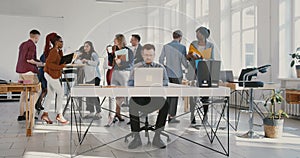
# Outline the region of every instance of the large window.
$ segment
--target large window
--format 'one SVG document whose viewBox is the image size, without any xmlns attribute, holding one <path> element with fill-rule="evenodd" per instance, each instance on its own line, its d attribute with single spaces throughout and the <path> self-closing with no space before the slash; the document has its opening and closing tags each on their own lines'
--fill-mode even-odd
<svg viewBox="0 0 300 158">
<path fill-rule="evenodd" d="M 293 17 L 294 25 L 294 48 L 295 46 L 294 50 L 299 47 L 300 47 L 300 11 L 299 7 L 300 5 L 300 1 L 298 0 L 294 0 L 294 19 Z"/>
<path fill-rule="evenodd" d="M 179 0 L 172 0 L 170 1 L 164 5 L 164 10 L 163 8 L 164 16 L 164 22 L 162 30 L 163 30 L 163 35 L 165 35 L 161 38 L 163 38 L 162 44 L 164 44 L 168 42 L 172 39 L 172 34 L 171 34 L 174 29 L 178 29 L 179 21 L 179 13 L 180 15 L 179 6 Z"/>
<path fill-rule="evenodd" d="M 257 66 L 257 6 L 255 0 L 223 0 L 219 3 L 221 3 L 221 51 L 222 59 L 224 64 L 223 69 L 232 69 L 235 76 L 238 76 L 241 70 L 241 68 Z"/>
<path fill-rule="evenodd" d="M 295 70 L 296 69 L 290 68 L 289 64 L 291 60 L 290 59 L 289 53 L 293 52 L 297 49 L 296 48 L 300 47 L 300 15 L 300 11 L 297 7 L 300 5 L 300 1 L 298 0 L 280 0 L 279 7 L 279 43 L 280 43 L 279 47 L 280 59 L 280 63 L 279 72 L 281 77 L 296 77 Z M 286 71 L 286 70 L 290 70 L 291 71 Z"/>
<path fill-rule="evenodd" d="M 209 1 L 207 0 L 195 0 L 195 5 L 196 3 L 195 8 L 195 10 L 196 18 L 200 18 L 208 15 L 209 13 Z"/>
<path fill-rule="evenodd" d="M 236 75 L 238 74 L 241 68 L 246 67 L 250 67 L 257 66 L 257 7 L 253 1 L 232 0 L 230 9 L 231 17 L 231 61 L 235 63 L 231 65 Z"/>
<path fill-rule="evenodd" d="M 208 27 L 209 15 L 209 0 L 195 0 L 195 17 L 201 25 Z"/>
</svg>

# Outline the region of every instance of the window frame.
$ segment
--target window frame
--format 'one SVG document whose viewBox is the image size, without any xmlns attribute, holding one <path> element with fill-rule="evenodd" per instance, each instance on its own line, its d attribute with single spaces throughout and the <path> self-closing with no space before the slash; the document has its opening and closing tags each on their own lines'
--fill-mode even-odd
<svg viewBox="0 0 300 158">
<path fill-rule="evenodd" d="M 241 53 L 241 65 L 237 65 L 237 67 L 250 67 L 257 66 L 257 52 L 258 54 L 257 47 L 257 6 L 254 0 L 243 1 L 241 0 L 240 1 L 233 4 L 232 2 L 231 5 L 230 9 L 231 23 L 231 43 L 235 43 L 232 41 L 234 34 L 235 34 L 239 33 L 240 35 L 239 50 L 240 48 L 239 52 L 236 53 Z M 246 32 L 251 30 L 253 30 L 253 34 L 254 42 L 253 40 L 254 48 L 254 52 L 252 53 L 246 52 L 245 47 L 245 45 L 243 37 L 245 33 Z M 246 9 L 250 8 L 253 7 L 254 11 L 254 13 L 253 26 L 245 28 L 243 22 L 245 21 L 243 13 Z M 238 12 L 240 17 L 239 21 L 240 23 L 239 25 L 239 29 L 235 31 L 233 31 L 233 24 L 232 26 L 233 20 L 233 14 L 237 13 Z M 249 54 L 253 54 L 253 65 L 246 65 L 247 62 L 246 55 L 251 55 Z M 231 50 L 233 50 L 233 45 L 231 44 Z M 234 54 L 232 51 L 232 56 L 234 56 Z M 233 67 L 234 69 L 236 68 L 234 67 Z"/>
</svg>

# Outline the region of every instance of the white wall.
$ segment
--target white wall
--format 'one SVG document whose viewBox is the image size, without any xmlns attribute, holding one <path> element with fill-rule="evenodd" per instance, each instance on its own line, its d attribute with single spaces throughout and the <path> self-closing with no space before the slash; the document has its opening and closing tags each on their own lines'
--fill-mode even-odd
<svg viewBox="0 0 300 158">
<path fill-rule="evenodd" d="M 30 0 L 0 0 L 0 15 L 6 15 L 9 20 L 11 15 L 28 17 L 44 20 L 48 22 L 34 23 L 32 27 L 36 26 L 42 33 L 41 40 L 38 44 L 38 52 L 41 53 L 44 45 L 43 41 L 46 35 L 51 30 L 56 31 L 62 35 L 66 49 L 73 50 L 78 49 L 81 44 L 86 40 L 91 40 L 94 44 L 97 51 L 100 56 L 105 55 L 103 52 L 106 45 L 111 43 L 116 33 L 124 33 L 127 38 L 129 44 L 130 33 L 139 33 L 142 37 L 142 43 L 157 43 L 157 56 L 159 56 L 161 45 L 172 39 L 171 32 L 175 29 L 180 29 L 184 31 L 185 39 L 182 41 L 187 47 L 191 40 L 195 39 L 195 29 L 201 25 L 201 24 L 190 11 L 195 9 L 190 1 L 183 1 L 179 0 L 178 13 L 179 19 L 177 25 L 171 22 L 172 14 L 167 5 L 177 1 L 163 0 L 164 1 L 155 0 L 126 0 L 122 3 L 96 3 L 95 0 L 54 0 L 50 1 Z M 258 66 L 263 64 L 272 63 L 272 71 L 262 78 L 267 81 L 276 81 L 278 76 L 279 69 L 278 36 L 278 9 L 279 0 L 266 0 L 262 1 L 257 1 L 258 9 Z M 222 65 L 226 68 L 232 68 L 233 62 L 227 54 L 230 50 L 231 41 L 228 39 L 226 43 L 221 43 L 228 34 L 230 27 L 225 28 L 221 27 L 221 19 L 225 18 L 229 19 L 228 12 L 224 14 L 219 11 L 221 1 L 216 0 L 212 0 L 209 11 L 209 23 L 212 34 L 212 38 L 215 42 L 217 50 L 220 49 L 221 59 L 225 60 Z M 17 45 L 11 45 L 6 39 L 7 37 L 0 36 L 1 44 L 2 48 L 10 47 L 9 62 L 1 62 L 0 73 L 0 78 L 4 74 L 7 79 L 16 79 L 15 67 L 17 52 Z M 14 40 L 18 43 L 27 39 L 28 30 L 18 30 L 17 27 L 10 27 L 6 25 L 0 29 L 9 32 L 15 32 L 19 31 L 18 34 L 13 36 Z M 231 3 L 229 0 L 221 3 Z M 61 19 L 51 21 L 46 19 Z M 43 26 L 41 25 L 49 23 L 49 25 Z M 161 8 L 162 5 L 167 8 Z"/>
<path fill-rule="evenodd" d="M 1 26 L 0 33 L 0 41 L 2 49 L 0 61 L 0 78 L 16 81 L 18 77 L 15 71 L 18 56 L 19 46 L 22 42 L 29 40 L 29 31 L 34 28 L 38 28 L 40 32 L 47 32 L 58 31 L 63 29 L 61 24 L 63 24 L 63 18 L 43 17 L 19 16 L 4 15 L 0 15 Z M 41 38 L 37 45 L 37 55 L 38 59 L 42 52 L 44 43 L 44 38 Z"/>
<path fill-rule="evenodd" d="M 142 41 L 147 38 L 145 29 L 146 23 L 146 0 L 133 0 L 125 1 L 122 3 L 96 3 L 95 0 L 53 0 L 49 1 L 31 0 L 0 0 L 0 15 L 10 15 L 6 17 L 9 19 L 11 15 L 17 16 L 28 17 L 35 19 L 44 19 L 44 22 L 33 23 L 32 26 L 40 30 L 42 34 L 41 38 L 44 39 L 46 34 L 48 34 L 51 30 L 55 31 L 63 37 L 65 49 L 74 50 L 78 49 L 82 45 L 85 40 L 90 40 L 93 42 L 97 52 L 101 56 L 106 45 L 112 42 L 115 34 L 120 33 L 124 33 L 127 38 L 127 43 L 130 44 L 129 40 L 131 33 L 140 33 L 142 37 Z M 15 65 L 17 58 L 17 45 L 11 45 L 6 41 L 6 37 L 0 36 L 1 41 L 4 41 L 2 47 L 8 45 L 11 50 L 16 50 L 10 52 L 9 61 L 8 65 L 1 64 L 0 71 L 0 77 L 4 76 L 5 79 L 11 79 L 15 80 L 18 76 L 15 72 Z M 17 30 L 18 26 L 12 27 L 6 26 L 0 28 L 9 32 L 19 31 L 19 35 L 14 35 L 15 40 L 20 42 L 28 39 L 27 33 L 32 28 L 28 27 L 28 30 Z M 40 41 L 38 44 L 38 52 L 42 52 L 42 48 L 44 47 L 44 42 Z M 60 22 L 49 22 L 48 19 L 60 19 Z M 46 26 L 41 26 L 44 24 L 50 24 Z M 25 20 L 24 22 L 29 22 Z"/>
</svg>

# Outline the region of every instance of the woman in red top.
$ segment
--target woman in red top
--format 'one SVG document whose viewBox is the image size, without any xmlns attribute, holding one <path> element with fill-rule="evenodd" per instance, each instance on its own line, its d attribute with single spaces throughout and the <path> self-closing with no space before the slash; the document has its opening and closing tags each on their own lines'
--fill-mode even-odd
<svg viewBox="0 0 300 158">
<path fill-rule="evenodd" d="M 63 42 L 61 37 L 57 35 L 55 38 L 51 39 L 51 42 L 54 47 L 50 50 L 49 54 L 46 60 L 46 64 L 44 68 L 45 73 L 45 77 L 47 81 L 48 93 L 45 99 L 45 103 L 44 112 L 42 116 L 41 117 L 42 120 L 47 122 L 47 124 L 52 124 L 52 122 L 49 117 L 47 111 L 54 97 L 54 93 L 58 94 L 57 95 L 57 113 L 56 120 L 61 123 L 64 124 L 68 124 L 69 122 L 63 117 L 62 112 L 63 108 L 62 107 L 62 101 L 64 93 L 63 94 L 63 89 L 60 82 L 59 78 L 61 77 L 63 67 L 65 67 L 65 64 L 60 64 L 61 57 L 63 56 L 62 48 L 63 46 Z"/>
</svg>

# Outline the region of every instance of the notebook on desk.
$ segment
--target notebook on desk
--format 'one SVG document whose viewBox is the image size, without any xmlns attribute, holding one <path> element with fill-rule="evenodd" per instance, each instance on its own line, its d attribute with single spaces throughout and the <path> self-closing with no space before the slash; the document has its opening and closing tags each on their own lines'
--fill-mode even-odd
<svg viewBox="0 0 300 158">
<path fill-rule="evenodd" d="M 139 87 L 159 87 L 163 86 L 163 69 L 161 68 L 135 68 L 134 73 L 134 86 Z"/>
</svg>

